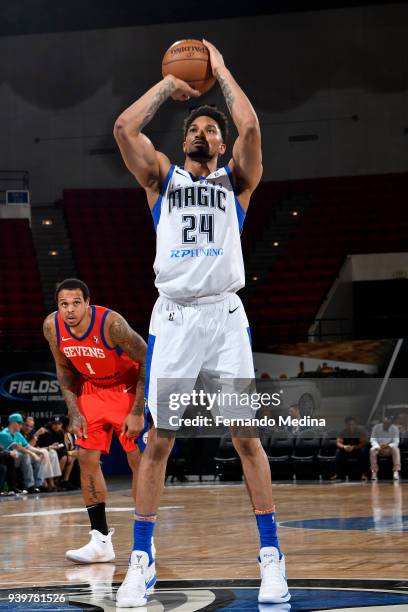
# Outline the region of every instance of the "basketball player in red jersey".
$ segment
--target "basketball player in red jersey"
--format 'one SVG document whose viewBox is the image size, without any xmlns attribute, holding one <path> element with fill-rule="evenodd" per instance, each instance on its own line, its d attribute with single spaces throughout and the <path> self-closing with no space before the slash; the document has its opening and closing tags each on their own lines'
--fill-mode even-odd
<svg viewBox="0 0 408 612">
<path fill-rule="evenodd" d="M 144 390 L 146 343 L 128 324 L 121 315 L 101 306 L 90 305 L 90 295 L 87 285 L 78 279 L 66 279 L 58 286 L 55 296 L 58 310 L 46 317 L 43 330 L 55 360 L 57 376 L 68 410 L 70 430 L 78 436 L 81 487 L 91 523 L 91 541 L 79 549 L 67 551 L 66 558 L 78 563 L 113 562 L 115 555 L 111 540 L 114 530 L 108 529 L 105 511 L 107 489 L 99 463 L 101 453 L 109 453 L 113 430 L 117 433 L 133 473 L 132 490 L 135 498 L 137 469 L 147 438 L 147 424 L 146 419 L 141 432 L 139 414 L 144 415 Z"/>
</svg>

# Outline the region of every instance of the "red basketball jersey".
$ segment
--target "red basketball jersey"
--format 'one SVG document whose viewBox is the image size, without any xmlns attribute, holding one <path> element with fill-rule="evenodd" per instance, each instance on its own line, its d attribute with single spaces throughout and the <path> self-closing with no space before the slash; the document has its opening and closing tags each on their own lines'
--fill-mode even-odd
<svg viewBox="0 0 408 612">
<path fill-rule="evenodd" d="M 61 351 L 71 362 L 83 379 L 82 394 L 92 392 L 92 386 L 108 388 L 119 391 L 126 391 L 134 394 L 140 366 L 135 362 L 119 347 L 112 347 L 107 344 L 104 332 L 105 321 L 110 310 L 101 306 L 91 305 L 92 312 L 90 325 L 85 333 L 79 337 L 74 334 L 62 319 L 58 312 L 54 314 L 58 347 Z"/>
</svg>

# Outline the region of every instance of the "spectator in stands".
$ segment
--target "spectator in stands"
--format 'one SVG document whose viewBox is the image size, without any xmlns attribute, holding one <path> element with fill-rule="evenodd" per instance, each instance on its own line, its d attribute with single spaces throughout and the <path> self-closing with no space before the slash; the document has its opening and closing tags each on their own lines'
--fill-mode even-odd
<svg viewBox="0 0 408 612">
<path fill-rule="evenodd" d="M 16 450 L 6 450 L 0 443 L 0 461 L 1 471 L 3 475 L 3 479 L 0 485 L 0 495 L 15 495 L 18 493 L 27 493 L 27 490 L 22 490 L 17 488 L 16 466 L 15 465 L 18 454 Z M 3 490 L 7 484 L 7 492 Z"/>
<path fill-rule="evenodd" d="M 396 425 L 392 424 L 392 417 L 385 415 L 382 422 L 374 426 L 370 439 L 371 445 L 370 453 L 371 475 L 372 481 L 377 481 L 378 465 L 378 455 L 385 456 L 391 456 L 393 463 L 393 479 L 399 481 L 400 461 L 399 438 L 399 431 Z"/>
<path fill-rule="evenodd" d="M 56 414 L 45 427 L 45 433 L 42 433 L 38 438 L 38 446 L 42 448 L 52 446 L 55 448 L 58 455 L 62 477 L 60 483 L 60 487 L 71 491 L 74 487 L 69 483 L 69 479 L 72 469 L 74 461 L 73 457 L 69 455 L 65 443 L 65 438 L 63 430 L 63 424 L 62 417 Z"/>
<path fill-rule="evenodd" d="M 336 475 L 332 478 L 346 479 L 346 472 L 347 460 L 352 457 L 357 458 L 361 466 L 361 472 L 365 472 L 366 462 L 366 455 L 365 450 L 367 441 L 365 432 L 362 427 L 358 426 L 356 420 L 351 416 L 345 417 L 345 426 L 344 430 L 340 432 L 336 440 Z"/>
<path fill-rule="evenodd" d="M 63 424 L 64 440 L 67 451 L 68 457 L 72 459 L 72 466 L 69 479 L 71 484 L 78 488 L 80 487 L 80 475 L 78 457 L 78 448 L 76 444 L 77 436 L 73 433 L 68 430 L 69 424 L 69 419 L 66 415 L 61 418 Z"/>
<path fill-rule="evenodd" d="M 298 404 L 292 404 L 288 410 L 288 414 L 291 418 L 292 424 L 287 426 L 287 430 L 293 435 L 296 435 L 305 428 L 296 423 L 301 417 L 300 409 Z"/>
<path fill-rule="evenodd" d="M 328 366 L 327 362 L 323 362 L 321 366 L 318 367 L 318 372 L 321 374 L 325 375 L 329 374 L 333 374 L 335 370 L 334 369 L 333 367 L 329 366 Z"/>
<path fill-rule="evenodd" d="M 17 493 L 27 493 L 27 491 L 20 490 L 17 488 L 17 484 L 15 462 L 18 456 L 17 450 L 5 450 L 0 443 L 0 494 L 3 495 L 5 494 L 4 488 L 6 483 L 8 488 L 7 495 L 14 495 Z"/>
<path fill-rule="evenodd" d="M 0 495 L 4 495 L 4 486 L 6 479 L 7 470 L 5 466 L 0 461 Z"/>
<path fill-rule="evenodd" d="M 33 417 L 27 416 L 24 420 L 21 432 L 26 439 L 29 445 L 28 448 L 40 456 L 44 464 L 44 481 L 45 487 L 48 492 L 56 491 L 57 489 L 55 479 L 61 476 L 61 470 L 57 453 L 58 443 L 51 444 L 50 446 L 41 448 L 37 447 L 38 439 L 42 434 L 46 433 L 46 429 L 42 427 L 36 431 L 35 428 L 35 422 Z"/>
<path fill-rule="evenodd" d="M 44 479 L 43 474 L 43 465 L 39 456 L 30 450 L 28 442 L 21 433 L 23 418 L 21 414 L 17 413 L 13 413 L 8 418 L 8 427 L 3 429 L 0 433 L 0 444 L 7 450 L 16 450 L 18 454 L 17 458 L 15 459 L 16 467 L 20 469 L 22 473 L 23 486 L 30 493 L 39 493 Z"/>
<path fill-rule="evenodd" d="M 397 415 L 397 417 L 395 423 L 399 430 L 400 434 L 404 434 L 408 433 L 408 413 L 406 412 L 402 412 Z"/>
</svg>

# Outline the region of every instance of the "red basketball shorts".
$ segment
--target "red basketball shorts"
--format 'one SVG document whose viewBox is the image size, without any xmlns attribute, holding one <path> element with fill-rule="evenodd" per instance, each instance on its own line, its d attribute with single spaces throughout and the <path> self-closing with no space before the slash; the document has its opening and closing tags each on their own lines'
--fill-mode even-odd
<svg viewBox="0 0 408 612">
<path fill-rule="evenodd" d="M 126 434 L 122 434 L 122 426 L 134 403 L 135 395 L 103 388 L 98 389 L 93 387 L 94 392 L 78 396 L 78 406 L 81 413 L 85 418 L 87 425 L 87 438 L 78 438 L 77 443 L 79 447 L 95 450 L 99 450 L 103 453 L 109 453 L 113 432 L 115 431 L 125 452 L 132 452 L 138 447 L 143 452 L 146 443 L 148 430 L 146 422 L 144 431 L 138 437 L 128 438 Z"/>
</svg>

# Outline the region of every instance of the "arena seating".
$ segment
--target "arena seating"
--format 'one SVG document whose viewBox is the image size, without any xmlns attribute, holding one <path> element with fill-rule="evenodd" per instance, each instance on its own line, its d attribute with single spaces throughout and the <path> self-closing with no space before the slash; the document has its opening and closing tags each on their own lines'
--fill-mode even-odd
<svg viewBox="0 0 408 612">
<path fill-rule="evenodd" d="M 64 190 L 64 209 L 78 274 L 90 287 L 93 303 L 105 305 L 123 314 L 138 331 L 146 335 L 152 308 L 157 295 L 154 285 L 153 265 L 155 250 L 155 235 L 152 218 L 147 206 L 144 192 L 139 189 L 93 189 L 89 190 Z"/>
<path fill-rule="evenodd" d="M 290 433 L 286 432 L 280 432 L 273 435 L 263 443 L 274 479 L 292 479 L 294 474 L 293 470 L 293 466 L 291 458 L 293 453 L 294 439 Z"/>
<path fill-rule="evenodd" d="M 245 220 L 244 227 L 241 238 L 244 260 L 247 261 L 258 241 L 262 239 L 263 232 L 273 223 L 273 216 L 276 209 L 287 193 L 287 182 L 266 182 L 260 184 L 253 195 L 251 201 Z"/>
<path fill-rule="evenodd" d="M 315 179 L 280 183 L 280 193 L 305 195 L 311 203 L 292 237 L 276 262 L 252 295 L 247 308 L 253 332 L 255 348 L 279 341 L 303 341 L 307 339 L 308 329 L 347 255 L 352 254 L 406 251 L 408 228 L 408 209 L 405 204 L 406 192 L 408 185 L 408 173 L 396 174 Z M 263 188 L 266 197 L 267 187 L 276 189 L 276 184 L 270 183 Z"/>
<path fill-rule="evenodd" d="M 44 347 L 44 341 L 42 333 L 42 323 L 45 316 L 40 276 L 29 223 L 27 219 L 1 219 L 0 224 L 0 254 L 1 258 L 0 275 L 1 296 L 0 301 L 0 349 L 22 349 L 40 347 Z"/>
<path fill-rule="evenodd" d="M 335 474 L 335 463 L 337 447 L 336 443 L 338 432 L 334 430 L 325 432 L 321 439 L 320 449 L 317 458 L 319 466 L 319 471 L 322 476 L 323 480 L 326 480 Z"/>
<path fill-rule="evenodd" d="M 297 480 L 306 479 L 316 479 L 319 475 L 319 466 L 317 460 L 320 447 L 320 436 L 318 431 L 309 429 L 300 432 L 295 439 L 294 450 L 292 456 L 292 462 L 295 476 Z"/>
<path fill-rule="evenodd" d="M 214 464 L 215 468 L 214 477 L 226 481 L 230 481 L 241 480 L 242 476 L 242 466 L 238 454 L 235 449 L 229 434 L 225 434 L 220 440 L 218 450 L 216 456 L 214 456 Z"/>
</svg>

